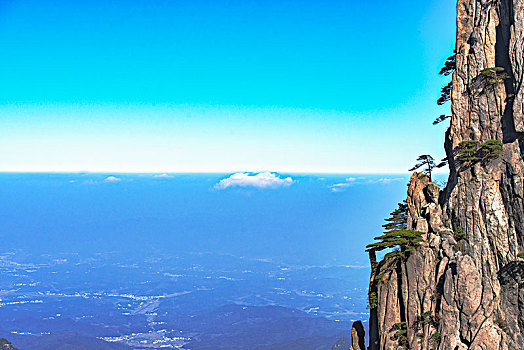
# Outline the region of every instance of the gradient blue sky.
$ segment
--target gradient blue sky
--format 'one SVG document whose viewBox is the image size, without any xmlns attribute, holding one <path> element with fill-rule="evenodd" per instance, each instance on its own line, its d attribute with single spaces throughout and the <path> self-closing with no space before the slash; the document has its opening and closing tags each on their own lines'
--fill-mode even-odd
<svg viewBox="0 0 524 350">
<path fill-rule="evenodd" d="M 94 0 L 86 1 L 0 0 L 0 171 L 206 172 L 262 171 L 295 172 L 382 173 L 405 172 L 421 152 L 441 157 L 445 125 L 433 126 L 432 121 L 450 108 L 435 106 L 440 89 L 448 81 L 436 74 L 454 46 L 455 22 L 455 0 L 378 0 L 271 1 L 239 0 L 134 1 Z"/>
</svg>

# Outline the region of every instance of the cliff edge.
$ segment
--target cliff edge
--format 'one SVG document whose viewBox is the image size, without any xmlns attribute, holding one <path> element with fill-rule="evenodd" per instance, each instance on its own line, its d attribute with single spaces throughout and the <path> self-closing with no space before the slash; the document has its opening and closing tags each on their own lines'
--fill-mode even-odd
<svg viewBox="0 0 524 350">
<path fill-rule="evenodd" d="M 452 114 L 445 138 L 445 147 L 450 173 L 445 189 L 441 189 L 424 174 L 414 173 L 410 180 L 406 202 L 406 229 L 420 234 L 418 243 L 409 249 L 400 249 L 397 254 L 389 254 L 381 261 L 377 261 L 374 248 L 369 251 L 372 269 L 369 294 L 370 298 L 369 349 L 427 349 L 460 350 L 466 349 L 501 350 L 523 349 L 524 340 L 524 261 L 517 255 L 524 250 L 524 186 L 523 182 L 524 162 L 524 0 L 457 0 L 457 30 L 455 63 L 450 94 Z M 362 345 L 354 344 L 356 350 Z"/>
</svg>

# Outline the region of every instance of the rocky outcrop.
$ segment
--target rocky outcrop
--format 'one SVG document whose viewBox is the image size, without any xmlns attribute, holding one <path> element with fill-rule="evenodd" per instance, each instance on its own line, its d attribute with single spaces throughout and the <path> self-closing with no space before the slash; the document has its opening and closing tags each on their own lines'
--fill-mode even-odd
<svg viewBox="0 0 524 350">
<path fill-rule="evenodd" d="M 524 342 L 524 264 L 516 255 L 524 250 L 524 186 L 523 182 L 524 114 L 524 0 L 458 0 L 457 7 L 456 69 L 452 79 L 452 114 L 450 126 L 446 134 L 445 148 L 451 171 L 446 187 L 441 190 L 427 176 L 416 173 L 411 178 L 407 197 L 408 211 L 407 228 L 423 233 L 424 242 L 414 251 L 377 261 L 374 252 L 370 252 L 372 268 L 370 290 L 370 349 L 428 349 L 457 350 L 468 349 L 499 350 L 522 349 Z M 492 79 L 487 68 L 502 67 L 509 78 Z M 470 141 L 470 151 L 460 151 L 465 141 Z M 484 148 L 489 143 L 502 146 L 500 150 Z"/>
<path fill-rule="evenodd" d="M 439 191 L 438 186 L 429 181 L 429 177 L 419 173 L 414 173 L 409 184 L 407 203 L 409 208 L 408 213 L 407 228 L 421 232 L 424 243 L 418 246 L 417 250 L 406 255 L 387 258 L 378 263 L 372 263 L 372 271 L 370 293 L 375 293 L 377 300 L 375 304 L 371 305 L 370 330 L 370 349 L 386 349 L 393 348 L 399 344 L 407 348 L 432 348 L 438 335 L 438 313 L 441 303 L 441 298 L 438 293 L 439 283 L 445 270 L 442 264 L 443 260 L 439 250 L 443 248 L 452 254 L 455 250 L 451 245 L 456 243 L 453 239 L 453 235 L 442 226 L 442 210 L 439 203 Z"/>
<path fill-rule="evenodd" d="M 353 323 L 351 336 L 352 334 L 351 342 L 352 340 L 352 346 L 348 349 L 351 350 L 365 350 L 365 343 L 364 339 L 365 335 L 365 331 L 363 325 L 361 321 L 357 321 Z"/>
</svg>

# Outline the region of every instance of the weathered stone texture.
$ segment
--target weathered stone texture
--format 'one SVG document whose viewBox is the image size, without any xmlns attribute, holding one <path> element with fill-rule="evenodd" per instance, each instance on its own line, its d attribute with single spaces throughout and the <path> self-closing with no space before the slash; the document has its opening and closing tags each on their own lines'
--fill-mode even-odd
<svg viewBox="0 0 524 350">
<path fill-rule="evenodd" d="M 349 350 L 366 350 L 364 338 L 365 336 L 365 331 L 363 325 L 361 321 L 355 321 L 352 327 L 352 344 Z"/>
<path fill-rule="evenodd" d="M 372 259 L 372 271 L 370 291 L 377 294 L 378 306 L 370 311 L 370 349 L 398 349 L 400 344 L 393 328 L 400 322 L 405 322 L 406 330 L 403 348 L 454 350 L 468 349 L 505 350 L 524 348 L 524 264 L 516 255 L 524 250 L 524 187 L 523 183 L 524 111 L 524 0 L 458 0 L 457 7 L 456 69 L 452 78 L 453 85 L 451 97 L 452 111 L 450 126 L 446 134 L 445 149 L 449 160 L 450 174 L 446 187 L 442 191 L 425 176 L 414 172 L 408 188 L 408 228 L 424 233 L 425 243 L 404 258 L 396 257 L 377 262 Z M 456 159 L 459 142 L 473 140 L 483 143 L 492 139 L 503 142 L 503 153 L 478 161 L 459 163 Z M 510 77 L 501 83 L 492 83 L 481 70 L 501 66 Z M 463 240 L 457 234 L 458 230 L 466 233 Z"/>
</svg>

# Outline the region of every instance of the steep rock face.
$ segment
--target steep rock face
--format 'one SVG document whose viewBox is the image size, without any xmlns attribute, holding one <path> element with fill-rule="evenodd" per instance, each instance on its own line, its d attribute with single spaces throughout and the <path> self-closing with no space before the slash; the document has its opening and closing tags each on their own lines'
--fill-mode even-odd
<svg viewBox="0 0 524 350">
<path fill-rule="evenodd" d="M 452 254 L 454 249 L 451 245 L 456 243 L 451 233 L 442 226 L 442 211 L 438 202 L 439 196 L 439 189 L 437 185 L 430 182 L 426 175 L 414 173 L 409 184 L 407 202 L 409 210 L 407 228 L 423 232 L 424 243 L 419 246 L 416 251 L 405 255 L 387 258 L 378 263 L 372 263 L 372 272 L 370 288 L 370 293 L 376 293 L 377 301 L 375 305 L 371 305 L 370 328 L 370 349 L 394 349 L 399 344 L 409 348 L 430 348 L 434 345 L 438 331 L 438 313 L 441 303 L 441 299 L 437 291 L 440 285 L 448 260 L 439 251 L 447 251 Z M 375 253 L 371 253 L 373 262 Z"/>
<path fill-rule="evenodd" d="M 523 0 L 484 1 L 474 0 L 459 0 L 457 6 L 457 17 L 456 70 L 453 76 L 452 105 L 452 118 L 446 141 L 446 150 L 450 163 L 450 176 L 442 203 L 444 215 L 443 221 L 450 230 L 463 229 L 466 235 L 462 243 L 461 253 L 450 257 L 444 276 L 441 317 L 441 348 L 518 349 L 524 344 L 519 318 L 520 311 L 509 304 L 506 295 L 516 286 L 507 284 L 502 288 L 500 273 L 504 271 L 517 277 L 517 253 L 523 249 L 524 232 L 523 185 L 523 162 L 519 139 L 523 136 L 517 131 L 522 131 L 523 77 Z M 460 142 L 474 140 L 483 143 L 490 140 L 503 141 L 503 151 L 498 157 L 478 162 L 456 162 L 456 150 Z M 481 71 L 491 67 L 502 67 L 510 78 L 503 83 L 492 84 Z"/>
<path fill-rule="evenodd" d="M 352 327 L 352 346 L 348 349 L 351 350 L 365 350 L 365 343 L 364 339 L 365 333 L 363 325 L 360 321 L 355 321 Z"/>
<path fill-rule="evenodd" d="M 524 115 L 524 0 L 458 0 L 457 7 L 456 69 L 452 79 L 452 116 L 450 126 L 446 134 L 445 149 L 449 160 L 450 174 L 446 188 L 441 191 L 424 175 L 413 173 L 408 190 L 408 228 L 424 233 L 424 242 L 414 252 L 377 262 L 374 253 L 370 254 L 372 269 L 370 289 L 370 349 L 392 349 L 396 348 L 458 350 L 466 349 L 505 350 L 524 348 L 524 264 L 516 255 L 524 250 L 524 187 L 523 183 Z M 474 149 L 479 149 L 487 142 L 502 142 L 502 151 L 479 155 L 474 151 L 467 154 L 460 150 L 463 141 L 474 141 Z M 502 67 L 510 78 L 493 81 L 485 72 L 485 68 Z"/>
</svg>

